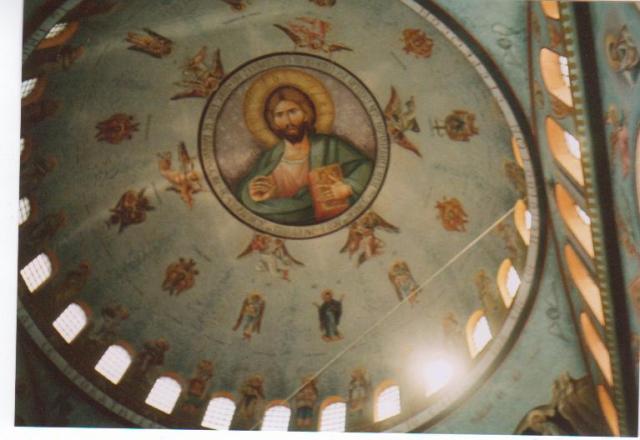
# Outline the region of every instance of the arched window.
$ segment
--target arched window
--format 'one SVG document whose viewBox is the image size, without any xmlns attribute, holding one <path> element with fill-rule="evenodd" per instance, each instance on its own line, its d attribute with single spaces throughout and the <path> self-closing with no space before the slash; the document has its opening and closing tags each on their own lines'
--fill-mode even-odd
<svg viewBox="0 0 640 440">
<path fill-rule="evenodd" d="M 51 39 L 56 37 L 64 31 L 67 27 L 67 23 L 62 22 L 54 25 L 49 31 L 44 38 L 47 39 Z"/>
<path fill-rule="evenodd" d="M 510 259 L 505 259 L 498 270 L 497 281 L 498 286 L 503 302 L 508 309 L 512 304 L 521 283 L 521 280 L 519 275 L 513 266 Z"/>
<path fill-rule="evenodd" d="M 118 384 L 132 362 L 132 358 L 127 349 L 126 349 L 120 345 L 111 345 L 105 352 L 96 365 L 95 370 L 114 384 Z"/>
<path fill-rule="evenodd" d="M 546 132 L 549 148 L 554 158 L 569 175 L 580 185 L 584 185 L 584 176 L 581 161 L 580 143 L 573 135 L 563 129 L 554 119 L 547 117 L 545 121 Z"/>
<path fill-rule="evenodd" d="M 38 78 L 32 78 L 23 81 L 21 87 L 21 98 L 24 99 L 26 98 L 32 93 L 36 86 L 38 82 Z"/>
<path fill-rule="evenodd" d="M 572 278 L 582 297 L 598 321 L 603 326 L 605 324 L 600 291 L 596 284 L 590 275 L 588 270 L 582 262 L 580 258 L 574 250 L 571 245 L 567 244 L 564 249 L 567 265 Z"/>
<path fill-rule="evenodd" d="M 378 386 L 374 395 L 374 421 L 377 422 L 385 420 L 398 414 L 401 412 L 400 389 L 393 381 L 384 381 Z"/>
<path fill-rule="evenodd" d="M 344 432 L 346 425 L 346 403 L 339 397 L 328 397 L 321 405 L 320 410 L 319 431 L 324 432 Z"/>
<path fill-rule="evenodd" d="M 52 273 L 52 264 L 50 258 L 45 253 L 41 253 L 23 268 L 20 272 L 20 274 L 24 281 L 29 291 L 33 293 L 49 279 Z"/>
<path fill-rule="evenodd" d="M 446 386 L 450 382 L 454 375 L 456 370 L 454 365 L 447 359 L 440 358 L 426 363 L 425 366 L 425 371 L 426 375 L 425 380 L 426 383 L 425 396 L 428 397 L 434 394 Z"/>
<path fill-rule="evenodd" d="M 560 17 L 559 2 L 555 0 L 542 0 L 540 3 L 544 15 L 550 18 L 555 19 L 559 19 Z"/>
<path fill-rule="evenodd" d="M 531 213 L 527 208 L 526 203 L 522 200 L 517 200 L 514 210 L 514 221 L 516 228 L 524 243 L 528 246 L 530 242 L 532 222 L 532 217 Z"/>
<path fill-rule="evenodd" d="M 67 343 L 71 343 L 86 326 L 88 322 L 87 314 L 79 304 L 71 303 L 58 317 L 53 323 L 53 326 Z"/>
<path fill-rule="evenodd" d="M 590 225 L 590 220 L 585 221 L 584 217 L 588 218 L 584 212 L 577 204 L 568 191 L 561 184 L 556 184 L 555 189 L 556 200 L 560 214 L 569 230 L 575 237 L 590 257 L 594 257 L 594 253 L 593 240 Z"/>
<path fill-rule="evenodd" d="M 609 353 L 605 345 L 599 335 L 591 320 L 583 311 L 580 316 L 580 322 L 585 342 L 601 371 L 603 376 L 608 384 L 612 386 L 612 372 Z"/>
<path fill-rule="evenodd" d="M 76 20 L 71 22 L 61 22 L 54 25 L 40 42 L 37 47 L 39 49 L 51 48 L 52 47 L 61 46 L 67 43 L 72 38 L 79 28 L 79 24 Z"/>
<path fill-rule="evenodd" d="M 617 411 L 608 392 L 607 392 L 605 387 L 602 385 L 597 385 L 597 393 L 601 408 L 611 432 L 614 436 L 619 437 L 620 435 L 620 431 Z"/>
<path fill-rule="evenodd" d="M 488 321 L 482 309 L 478 309 L 470 317 L 466 325 L 466 332 L 467 342 L 471 358 L 475 358 L 486 346 L 491 340 L 493 336 L 492 336 Z"/>
<path fill-rule="evenodd" d="M 291 413 L 290 409 L 283 400 L 278 402 L 272 402 L 266 411 L 262 423 L 261 431 L 287 431 L 288 430 Z"/>
<path fill-rule="evenodd" d="M 219 430 L 228 430 L 232 420 L 236 408 L 235 404 L 230 395 L 225 395 L 212 398 L 209 403 L 205 414 L 201 424 L 204 427 Z"/>
<path fill-rule="evenodd" d="M 540 52 L 540 62 L 543 81 L 549 93 L 569 107 L 573 107 L 573 101 L 571 93 L 569 71 L 568 61 L 566 57 L 546 48 L 542 48 Z"/>
<path fill-rule="evenodd" d="M 162 376 L 156 380 L 152 388 L 145 401 L 145 403 L 167 414 L 171 414 L 182 390 L 180 384 L 173 378 L 166 376 Z"/>
<path fill-rule="evenodd" d="M 19 225 L 21 225 L 25 223 L 29 217 L 31 210 L 31 205 L 29 199 L 25 197 L 24 197 L 19 200 Z"/>
</svg>

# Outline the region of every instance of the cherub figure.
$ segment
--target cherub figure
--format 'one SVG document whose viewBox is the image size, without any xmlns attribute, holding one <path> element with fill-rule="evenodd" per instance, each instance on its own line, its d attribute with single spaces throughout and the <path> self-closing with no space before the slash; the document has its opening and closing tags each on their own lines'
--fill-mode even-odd
<svg viewBox="0 0 640 440">
<path fill-rule="evenodd" d="M 358 368 L 352 371 L 349 385 L 348 400 L 349 412 L 362 412 L 366 408 L 371 396 L 371 384 L 366 369 L 362 368 Z"/>
<path fill-rule="evenodd" d="M 341 253 L 348 252 L 350 257 L 359 252 L 357 264 L 359 266 L 373 256 L 380 255 L 384 246 L 384 242 L 374 234 L 377 228 L 390 232 L 400 232 L 397 227 L 389 223 L 373 211 L 369 211 L 350 225 L 347 241 L 341 249 Z"/>
<path fill-rule="evenodd" d="M 294 398 L 296 409 L 295 419 L 297 427 L 310 427 L 313 421 L 314 409 L 315 404 L 318 398 L 318 390 L 316 384 L 316 378 L 312 375 L 307 375 L 302 380 L 302 387 L 296 394 Z"/>
<path fill-rule="evenodd" d="M 168 266 L 165 273 L 165 279 L 162 284 L 162 288 L 164 291 L 168 291 L 170 296 L 175 295 L 179 295 L 183 292 L 192 288 L 195 284 L 195 276 L 199 274 L 199 270 L 195 269 L 196 264 L 194 260 L 192 259 L 187 260 L 183 258 L 179 258 L 178 262 L 173 263 Z"/>
<path fill-rule="evenodd" d="M 344 294 L 339 300 L 333 299 L 333 292 L 331 289 L 327 289 L 320 293 L 323 301 L 321 305 L 313 303 L 318 309 L 320 325 L 320 329 L 323 333 L 322 338 L 325 342 L 335 341 L 343 338 L 337 328 L 339 324 L 342 312 L 342 302 L 344 298 Z"/>
<path fill-rule="evenodd" d="M 441 201 L 437 201 L 436 208 L 438 212 L 438 218 L 441 220 L 443 228 L 448 231 L 465 232 L 466 230 L 465 224 L 468 223 L 468 217 L 460 201 L 456 198 L 448 198 L 444 197 Z"/>
<path fill-rule="evenodd" d="M 188 59 L 184 65 L 182 73 L 183 79 L 175 84 L 186 90 L 175 95 L 170 99 L 174 100 L 186 98 L 207 98 L 217 90 L 225 75 L 221 60 L 220 50 L 216 49 L 213 59 L 213 63 L 209 65 L 205 62 L 207 54 L 207 47 L 203 46 L 194 57 Z"/>
<path fill-rule="evenodd" d="M 141 223 L 146 220 L 146 212 L 154 209 L 144 194 L 145 188 L 137 192 L 130 190 L 124 193 L 119 200 L 115 208 L 110 209 L 111 213 L 110 219 L 107 223 L 108 227 L 119 224 L 119 228 L 118 232 L 122 232 L 128 226 Z"/>
<path fill-rule="evenodd" d="M 94 137 L 99 141 L 105 141 L 111 144 L 119 144 L 125 139 L 130 140 L 132 137 L 134 132 L 138 131 L 139 123 L 135 122 L 134 116 L 121 113 L 116 113 L 107 119 L 96 124 L 96 128 L 98 131 Z"/>
<path fill-rule="evenodd" d="M 394 86 L 391 86 L 391 96 L 384 112 L 385 119 L 387 123 L 387 130 L 392 141 L 401 147 L 410 151 L 422 158 L 422 156 L 417 146 L 410 140 L 406 137 L 405 132 L 410 131 L 417 133 L 421 132 L 416 119 L 416 106 L 414 96 L 404 103 L 406 110 L 402 109 L 402 102 Z"/>
<path fill-rule="evenodd" d="M 305 265 L 291 256 L 286 247 L 284 240 L 266 235 L 262 234 L 255 234 L 251 242 L 244 251 L 236 257 L 241 258 L 256 252 L 260 255 L 260 260 L 256 268 L 259 271 L 267 272 L 284 280 L 289 281 L 289 269 L 292 265 L 303 266 Z"/>
<path fill-rule="evenodd" d="M 327 43 L 325 40 L 328 32 L 331 28 L 330 23 L 320 19 L 308 17 L 299 17 L 294 21 L 289 21 L 286 25 L 274 24 L 275 27 L 283 31 L 292 41 L 296 48 L 323 52 L 329 54 L 338 51 L 352 51 L 352 49 L 340 43 Z"/>
<path fill-rule="evenodd" d="M 389 279 L 394 286 L 399 300 L 400 301 L 407 299 L 411 305 L 415 304 L 417 294 L 419 287 L 412 275 L 406 262 L 399 260 L 392 265 L 388 273 Z"/>
<path fill-rule="evenodd" d="M 170 152 L 166 152 L 158 155 L 159 160 L 158 163 L 161 175 L 172 185 L 166 190 L 177 192 L 190 209 L 193 207 L 193 195 L 203 191 L 199 173 L 195 169 L 193 158 L 189 154 L 184 143 L 185 142 L 181 142 L 178 147 L 178 157 L 180 161 L 180 169 L 175 171 L 172 167 L 172 157 Z"/>
<path fill-rule="evenodd" d="M 147 34 L 128 32 L 126 39 L 126 41 L 132 44 L 128 49 L 142 52 L 157 58 L 162 58 L 169 55 L 172 51 L 173 45 L 173 41 L 147 28 L 143 28 L 143 31 Z"/>
<path fill-rule="evenodd" d="M 266 303 L 263 297 L 260 293 L 254 291 L 247 296 L 243 302 L 239 316 L 233 328 L 234 332 L 243 324 L 243 340 L 250 341 L 254 332 L 260 333 L 260 327 Z"/>
</svg>

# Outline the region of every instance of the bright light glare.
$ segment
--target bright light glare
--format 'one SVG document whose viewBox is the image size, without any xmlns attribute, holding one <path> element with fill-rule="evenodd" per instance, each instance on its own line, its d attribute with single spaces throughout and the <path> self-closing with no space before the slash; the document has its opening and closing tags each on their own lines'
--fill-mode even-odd
<svg viewBox="0 0 640 440">
<path fill-rule="evenodd" d="M 395 385 L 388 387 L 380 393 L 376 402 L 375 421 L 381 421 L 396 415 L 401 412 L 400 394 L 399 387 Z"/>
<path fill-rule="evenodd" d="M 478 321 L 475 326 L 473 330 L 473 341 L 477 354 L 488 344 L 492 337 L 488 322 L 485 316 L 482 316 Z"/>
<path fill-rule="evenodd" d="M 507 290 L 511 298 L 515 297 L 517 291 L 521 283 L 521 280 L 517 272 L 513 266 L 511 266 L 508 271 L 507 276 L 506 284 Z"/>
<path fill-rule="evenodd" d="M 583 223 L 589 226 L 591 223 L 590 217 L 588 215 L 584 210 L 577 205 L 575 205 L 575 209 L 578 216 Z"/>
<path fill-rule="evenodd" d="M 526 210 L 524 214 L 524 218 L 525 224 L 526 229 L 529 230 L 532 228 L 532 215 L 530 211 L 528 210 Z"/>
<path fill-rule="evenodd" d="M 563 81 L 567 87 L 570 87 L 571 83 L 570 82 L 569 70 L 568 61 L 567 57 L 563 56 L 559 56 L 560 71 L 562 76 Z"/>
<path fill-rule="evenodd" d="M 439 359 L 427 363 L 425 366 L 426 382 L 426 395 L 427 397 L 437 392 L 449 383 L 455 372 L 454 367 L 451 363 L 444 359 Z"/>
<path fill-rule="evenodd" d="M 574 136 L 569 133 L 565 131 L 563 134 L 564 136 L 565 143 L 569 152 L 574 158 L 579 159 L 581 158 L 580 144 L 578 140 Z"/>
</svg>

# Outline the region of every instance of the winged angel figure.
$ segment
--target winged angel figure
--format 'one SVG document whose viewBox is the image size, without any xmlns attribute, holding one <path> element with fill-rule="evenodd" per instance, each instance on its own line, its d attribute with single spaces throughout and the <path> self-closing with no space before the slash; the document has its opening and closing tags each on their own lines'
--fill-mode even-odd
<svg viewBox="0 0 640 440">
<path fill-rule="evenodd" d="M 289 268 L 291 265 L 304 266 L 304 264 L 291 256 L 287 249 L 283 240 L 266 235 L 260 234 L 255 234 L 251 242 L 244 251 L 237 256 L 237 258 L 242 258 L 255 252 L 260 255 L 260 260 L 256 268 L 257 270 L 267 272 L 284 280 L 289 281 Z"/>
<path fill-rule="evenodd" d="M 183 67 L 183 79 L 175 84 L 185 89 L 183 91 L 175 95 L 170 99 L 174 100 L 186 98 L 206 98 L 217 90 L 225 75 L 221 60 L 220 49 L 216 50 L 213 56 L 212 65 L 206 64 L 207 52 L 207 47 L 203 46 L 196 55 L 186 61 Z"/>
<path fill-rule="evenodd" d="M 341 43 L 330 43 L 326 42 L 326 37 L 328 32 L 331 28 L 331 23 L 320 19 L 308 17 L 299 17 L 294 21 L 289 21 L 286 25 L 274 24 L 275 27 L 283 31 L 293 42 L 296 48 L 317 51 L 321 51 L 330 54 L 337 51 L 352 51 L 352 49 Z"/>
<path fill-rule="evenodd" d="M 422 156 L 418 148 L 405 134 L 406 131 L 411 131 L 415 133 L 421 132 L 416 119 L 416 107 L 415 100 L 413 96 L 405 103 L 406 110 L 402 110 L 402 102 L 394 86 L 391 86 L 391 96 L 385 109 L 384 114 L 387 124 L 387 131 L 393 142 L 403 148 L 408 150 L 421 157 Z"/>
</svg>

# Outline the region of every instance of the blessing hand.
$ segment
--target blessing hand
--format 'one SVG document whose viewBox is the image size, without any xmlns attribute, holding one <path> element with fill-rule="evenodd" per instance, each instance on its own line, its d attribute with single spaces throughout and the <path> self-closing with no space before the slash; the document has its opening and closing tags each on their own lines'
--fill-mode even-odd
<svg viewBox="0 0 640 440">
<path fill-rule="evenodd" d="M 249 184 L 249 195 L 253 201 L 259 202 L 271 199 L 275 196 L 277 189 L 276 184 L 272 176 L 259 176 L 252 179 Z"/>
</svg>

